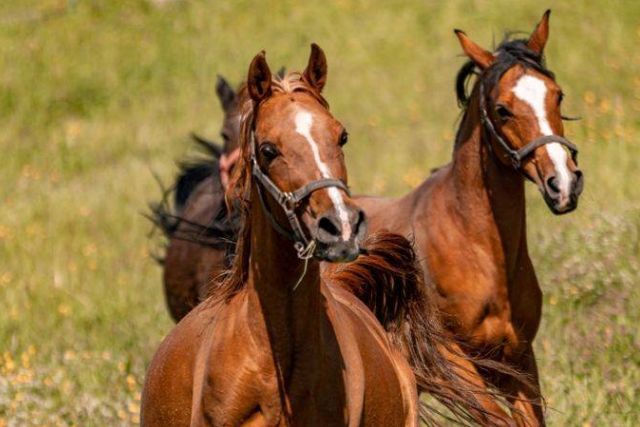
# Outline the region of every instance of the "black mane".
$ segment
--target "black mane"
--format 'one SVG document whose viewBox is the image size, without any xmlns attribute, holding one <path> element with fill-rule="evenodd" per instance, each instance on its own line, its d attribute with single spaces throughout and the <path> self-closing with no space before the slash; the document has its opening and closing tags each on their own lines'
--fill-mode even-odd
<svg viewBox="0 0 640 427">
<path fill-rule="evenodd" d="M 200 182 L 211 176 L 217 176 L 218 172 L 218 161 L 222 153 L 222 148 L 215 143 L 207 140 L 192 132 L 191 137 L 203 150 L 205 155 L 179 162 L 178 165 L 180 172 L 176 179 L 174 199 L 175 207 L 178 212 L 182 211 L 188 198 Z"/>
<path fill-rule="evenodd" d="M 544 56 L 533 51 L 528 47 L 526 39 L 511 39 L 508 34 L 495 51 L 496 59 L 488 68 L 481 73 L 477 73 L 475 65 L 471 60 L 464 64 L 459 71 L 456 78 L 456 93 L 458 104 L 461 108 L 465 109 L 469 103 L 470 94 L 468 90 L 469 82 L 474 75 L 478 75 L 483 81 L 488 91 L 496 85 L 505 72 L 517 64 L 533 69 L 553 79 L 555 78 L 554 74 L 546 68 Z"/>
<path fill-rule="evenodd" d="M 151 213 L 146 215 L 153 223 L 169 239 L 176 239 L 190 241 L 201 245 L 219 249 L 233 250 L 233 245 L 238 226 L 238 220 L 237 215 L 229 215 L 225 202 L 221 203 L 219 212 L 212 212 L 211 220 L 206 224 L 201 224 L 190 221 L 181 215 L 189 198 L 200 183 L 210 177 L 215 181 L 219 182 L 219 159 L 223 149 L 216 144 L 192 133 L 191 138 L 203 149 L 201 155 L 178 163 L 179 173 L 173 186 L 165 190 L 163 185 L 163 195 L 160 202 L 150 204 Z M 164 256 L 156 256 L 157 260 L 161 262 Z M 172 197 L 173 203 L 169 202 Z"/>
</svg>

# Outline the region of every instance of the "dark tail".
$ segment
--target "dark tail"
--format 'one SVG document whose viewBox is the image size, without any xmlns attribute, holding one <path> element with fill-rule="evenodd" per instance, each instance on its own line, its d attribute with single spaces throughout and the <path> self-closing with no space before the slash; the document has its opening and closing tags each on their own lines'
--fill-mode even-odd
<svg viewBox="0 0 640 427">
<path fill-rule="evenodd" d="M 330 280 L 347 287 L 369 307 L 387 331 L 390 337 L 405 353 L 414 371 L 419 390 L 429 393 L 451 412 L 447 414 L 421 400 L 421 419 L 428 424 L 438 424 L 437 417 L 461 424 L 506 425 L 510 422 L 488 413 L 476 396 L 483 394 L 508 406 L 502 397 L 491 391 L 480 389 L 463 377 L 464 369 L 443 355 L 447 352 L 469 359 L 453 348 L 453 337 L 444 329 L 431 287 L 426 286 L 411 243 L 404 237 L 387 232 L 379 232 L 369 236 L 365 243 L 366 253 L 352 263 L 339 265 L 331 273 Z M 472 359 L 474 363 L 514 376 L 522 377 L 510 368 L 497 362 Z"/>
</svg>

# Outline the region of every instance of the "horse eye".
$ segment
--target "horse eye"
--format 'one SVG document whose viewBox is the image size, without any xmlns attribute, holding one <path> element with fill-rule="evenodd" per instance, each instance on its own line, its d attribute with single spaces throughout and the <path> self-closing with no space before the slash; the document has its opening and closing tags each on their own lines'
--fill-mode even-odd
<svg viewBox="0 0 640 427">
<path fill-rule="evenodd" d="M 281 154 L 280 153 L 278 149 L 277 149 L 275 145 L 269 142 L 266 142 L 260 145 L 260 152 L 265 161 L 269 163 Z"/>
<path fill-rule="evenodd" d="M 498 104 L 495 110 L 500 119 L 505 120 L 514 116 L 512 112 L 505 106 L 501 104 Z"/>
<path fill-rule="evenodd" d="M 564 93 L 562 92 L 560 92 L 558 96 L 558 104 L 559 106 L 562 102 L 564 98 Z"/>
<path fill-rule="evenodd" d="M 221 135 L 222 139 L 226 142 L 228 142 L 230 139 L 228 135 L 226 133 L 222 132 Z"/>
<path fill-rule="evenodd" d="M 340 147 L 344 146 L 348 141 L 348 134 L 346 130 L 344 131 L 343 131 L 340 137 L 339 144 Z"/>
</svg>

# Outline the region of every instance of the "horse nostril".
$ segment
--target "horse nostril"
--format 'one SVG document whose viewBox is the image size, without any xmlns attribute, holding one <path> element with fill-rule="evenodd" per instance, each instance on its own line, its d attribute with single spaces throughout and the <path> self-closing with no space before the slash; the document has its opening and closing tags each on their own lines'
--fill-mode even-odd
<svg viewBox="0 0 640 427">
<path fill-rule="evenodd" d="M 338 236 L 340 235 L 340 231 L 329 217 L 325 216 L 320 219 L 318 223 L 318 227 L 319 229 L 324 231 L 330 235 L 333 236 Z"/>
<path fill-rule="evenodd" d="M 546 181 L 547 188 L 551 190 L 555 193 L 559 193 L 560 191 L 557 180 L 555 176 L 550 176 Z"/>
<path fill-rule="evenodd" d="M 578 169 L 574 171 L 575 179 L 575 183 L 573 187 L 573 190 L 576 195 L 580 195 L 582 193 L 584 184 L 584 180 L 583 173 Z"/>
</svg>

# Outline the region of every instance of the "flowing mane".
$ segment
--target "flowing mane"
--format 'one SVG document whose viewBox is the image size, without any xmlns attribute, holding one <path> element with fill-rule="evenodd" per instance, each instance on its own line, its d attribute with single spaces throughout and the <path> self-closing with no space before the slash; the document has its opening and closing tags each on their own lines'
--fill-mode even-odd
<svg viewBox="0 0 640 427">
<path fill-rule="evenodd" d="M 199 153 L 194 156 L 178 162 L 179 172 L 175 180 L 175 184 L 166 189 L 158 179 L 162 192 L 162 197 L 160 201 L 149 204 L 150 213 L 146 214 L 156 228 L 160 230 L 167 239 L 177 239 L 196 243 L 208 247 L 233 251 L 233 243 L 236 230 L 235 218 L 229 217 L 225 206 L 206 224 L 195 222 L 184 216 L 184 212 L 189 198 L 203 181 L 209 178 L 217 179 L 219 172 L 219 160 L 223 149 L 214 143 L 200 137 L 193 133 L 191 137 L 201 149 Z M 161 264 L 164 259 L 164 255 L 155 257 Z"/>
<path fill-rule="evenodd" d="M 252 134 L 255 124 L 255 117 L 260 105 L 249 99 L 242 106 L 241 125 L 239 145 L 241 155 L 232 177 L 227 195 L 227 205 L 230 212 L 239 214 L 239 232 L 236 247 L 235 257 L 231 267 L 219 285 L 215 286 L 215 296 L 207 300 L 215 303 L 222 301 L 227 301 L 245 286 L 249 268 L 251 226 L 249 217 L 250 211 L 250 200 L 253 182 L 251 172 L 250 151 L 250 145 L 252 141 Z M 296 72 L 290 72 L 282 76 L 277 74 L 272 77 L 271 89 L 273 94 L 284 94 L 301 92 L 309 94 L 325 108 L 329 110 L 329 105 L 325 98 L 307 82 L 302 73 Z"/>
</svg>

